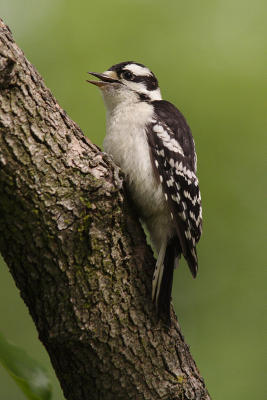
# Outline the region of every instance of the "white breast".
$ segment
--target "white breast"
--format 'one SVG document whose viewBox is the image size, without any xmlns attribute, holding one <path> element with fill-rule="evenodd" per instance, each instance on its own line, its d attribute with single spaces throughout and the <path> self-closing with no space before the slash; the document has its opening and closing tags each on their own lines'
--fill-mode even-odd
<svg viewBox="0 0 267 400">
<path fill-rule="evenodd" d="M 141 215 L 146 219 L 154 214 L 161 212 L 164 208 L 165 202 L 161 186 L 156 180 L 152 166 L 145 128 L 148 121 L 152 120 L 153 114 L 153 108 L 150 104 L 142 103 L 121 104 L 111 111 L 107 111 L 107 117 L 106 136 L 104 140 L 104 150 L 113 156 L 115 163 L 120 166 L 125 175 L 129 190 L 133 200 L 138 207 Z"/>
</svg>

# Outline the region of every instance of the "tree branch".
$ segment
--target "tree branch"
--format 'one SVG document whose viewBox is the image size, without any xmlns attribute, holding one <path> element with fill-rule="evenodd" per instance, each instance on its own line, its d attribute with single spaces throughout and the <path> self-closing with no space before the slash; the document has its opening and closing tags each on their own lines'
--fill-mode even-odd
<svg viewBox="0 0 267 400">
<path fill-rule="evenodd" d="M 102 399 L 169 399 L 210 399 L 207 390 L 182 336 L 173 309 L 171 327 L 167 328 L 157 317 L 151 301 L 151 279 L 155 262 L 137 217 L 127 201 L 122 186 L 122 177 L 119 170 L 108 156 L 104 154 L 84 136 L 79 128 L 60 107 L 33 66 L 26 60 L 22 52 L 14 42 L 10 31 L 0 19 L 0 249 L 34 321 L 38 330 L 40 339 L 48 352 L 67 400 Z"/>
</svg>

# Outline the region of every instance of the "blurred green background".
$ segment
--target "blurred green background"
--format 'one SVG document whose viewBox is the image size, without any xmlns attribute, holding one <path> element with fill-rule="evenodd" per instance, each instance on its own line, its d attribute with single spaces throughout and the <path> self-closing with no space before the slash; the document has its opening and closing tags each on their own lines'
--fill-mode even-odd
<svg viewBox="0 0 267 400">
<path fill-rule="evenodd" d="M 265 209 L 262 204 L 266 198 L 264 166 L 266 158 L 266 100 L 264 72 L 266 68 L 266 2 L 237 0 L 172 1 L 142 0 L 84 1 L 42 0 L 0 0 L 0 15 L 11 29 L 18 44 L 39 71 L 61 105 L 71 117 L 96 144 L 101 145 L 104 136 L 105 124 L 104 107 L 98 89 L 88 85 L 86 71 L 103 71 L 113 64 L 127 60 L 134 60 L 150 67 L 159 79 L 164 98 L 176 104 L 185 115 L 193 131 L 198 153 L 198 167 L 203 201 L 204 233 L 199 246 L 199 277 L 194 281 L 184 263 L 175 274 L 173 297 L 176 311 L 185 337 L 213 399 L 220 400 L 240 400 L 263 399 L 266 373 L 263 356 L 264 342 L 264 295 L 266 260 Z M 35 328 L 3 261 L 0 262 L 0 330 L 11 340 L 21 346 L 50 368 L 54 387 L 54 399 L 64 399 L 45 351 L 39 342 Z M 24 400 L 23 396 L 0 366 L 0 400 Z"/>
</svg>

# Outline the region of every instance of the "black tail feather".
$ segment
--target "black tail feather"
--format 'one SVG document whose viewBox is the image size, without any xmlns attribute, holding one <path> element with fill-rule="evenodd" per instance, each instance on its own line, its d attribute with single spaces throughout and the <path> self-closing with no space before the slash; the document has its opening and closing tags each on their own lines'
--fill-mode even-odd
<svg viewBox="0 0 267 400">
<path fill-rule="evenodd" d="M 173 281 L 174 265 L 175 259 L 180 253 L 180 248 L 177 236 L 170 240 L 167 245 L 164 261 L 164 268 L 163 273 L 157 305 L 158 310 L 158 314 L 169 322 L 170 320 L 170 307 L 172 287 Z"/>
</svg>

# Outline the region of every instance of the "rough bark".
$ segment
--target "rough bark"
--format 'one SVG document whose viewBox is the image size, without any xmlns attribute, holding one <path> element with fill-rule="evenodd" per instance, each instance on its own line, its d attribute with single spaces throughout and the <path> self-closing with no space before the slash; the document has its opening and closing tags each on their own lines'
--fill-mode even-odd
<svg viewBox="0 0 267 400">
<path fill-rule="evenodd" d="M 173 309 L 170 329 L 158 319 L 151 301 L 151 278 L 155 261 L 134 211 L 129 205 L 123 189 L 121 173 L 114 163 L 85 137 L 79 128 L 60 107 L 33 66 L 27 61 L 23 53 L 14 42 L 10 31 L 0 19 L 0 249 L 36 325 L 40 339 L 48 352 L 67 400 L 124 399 L 210 399 L 207 390 L 181 333 Z"/>
</svg>

